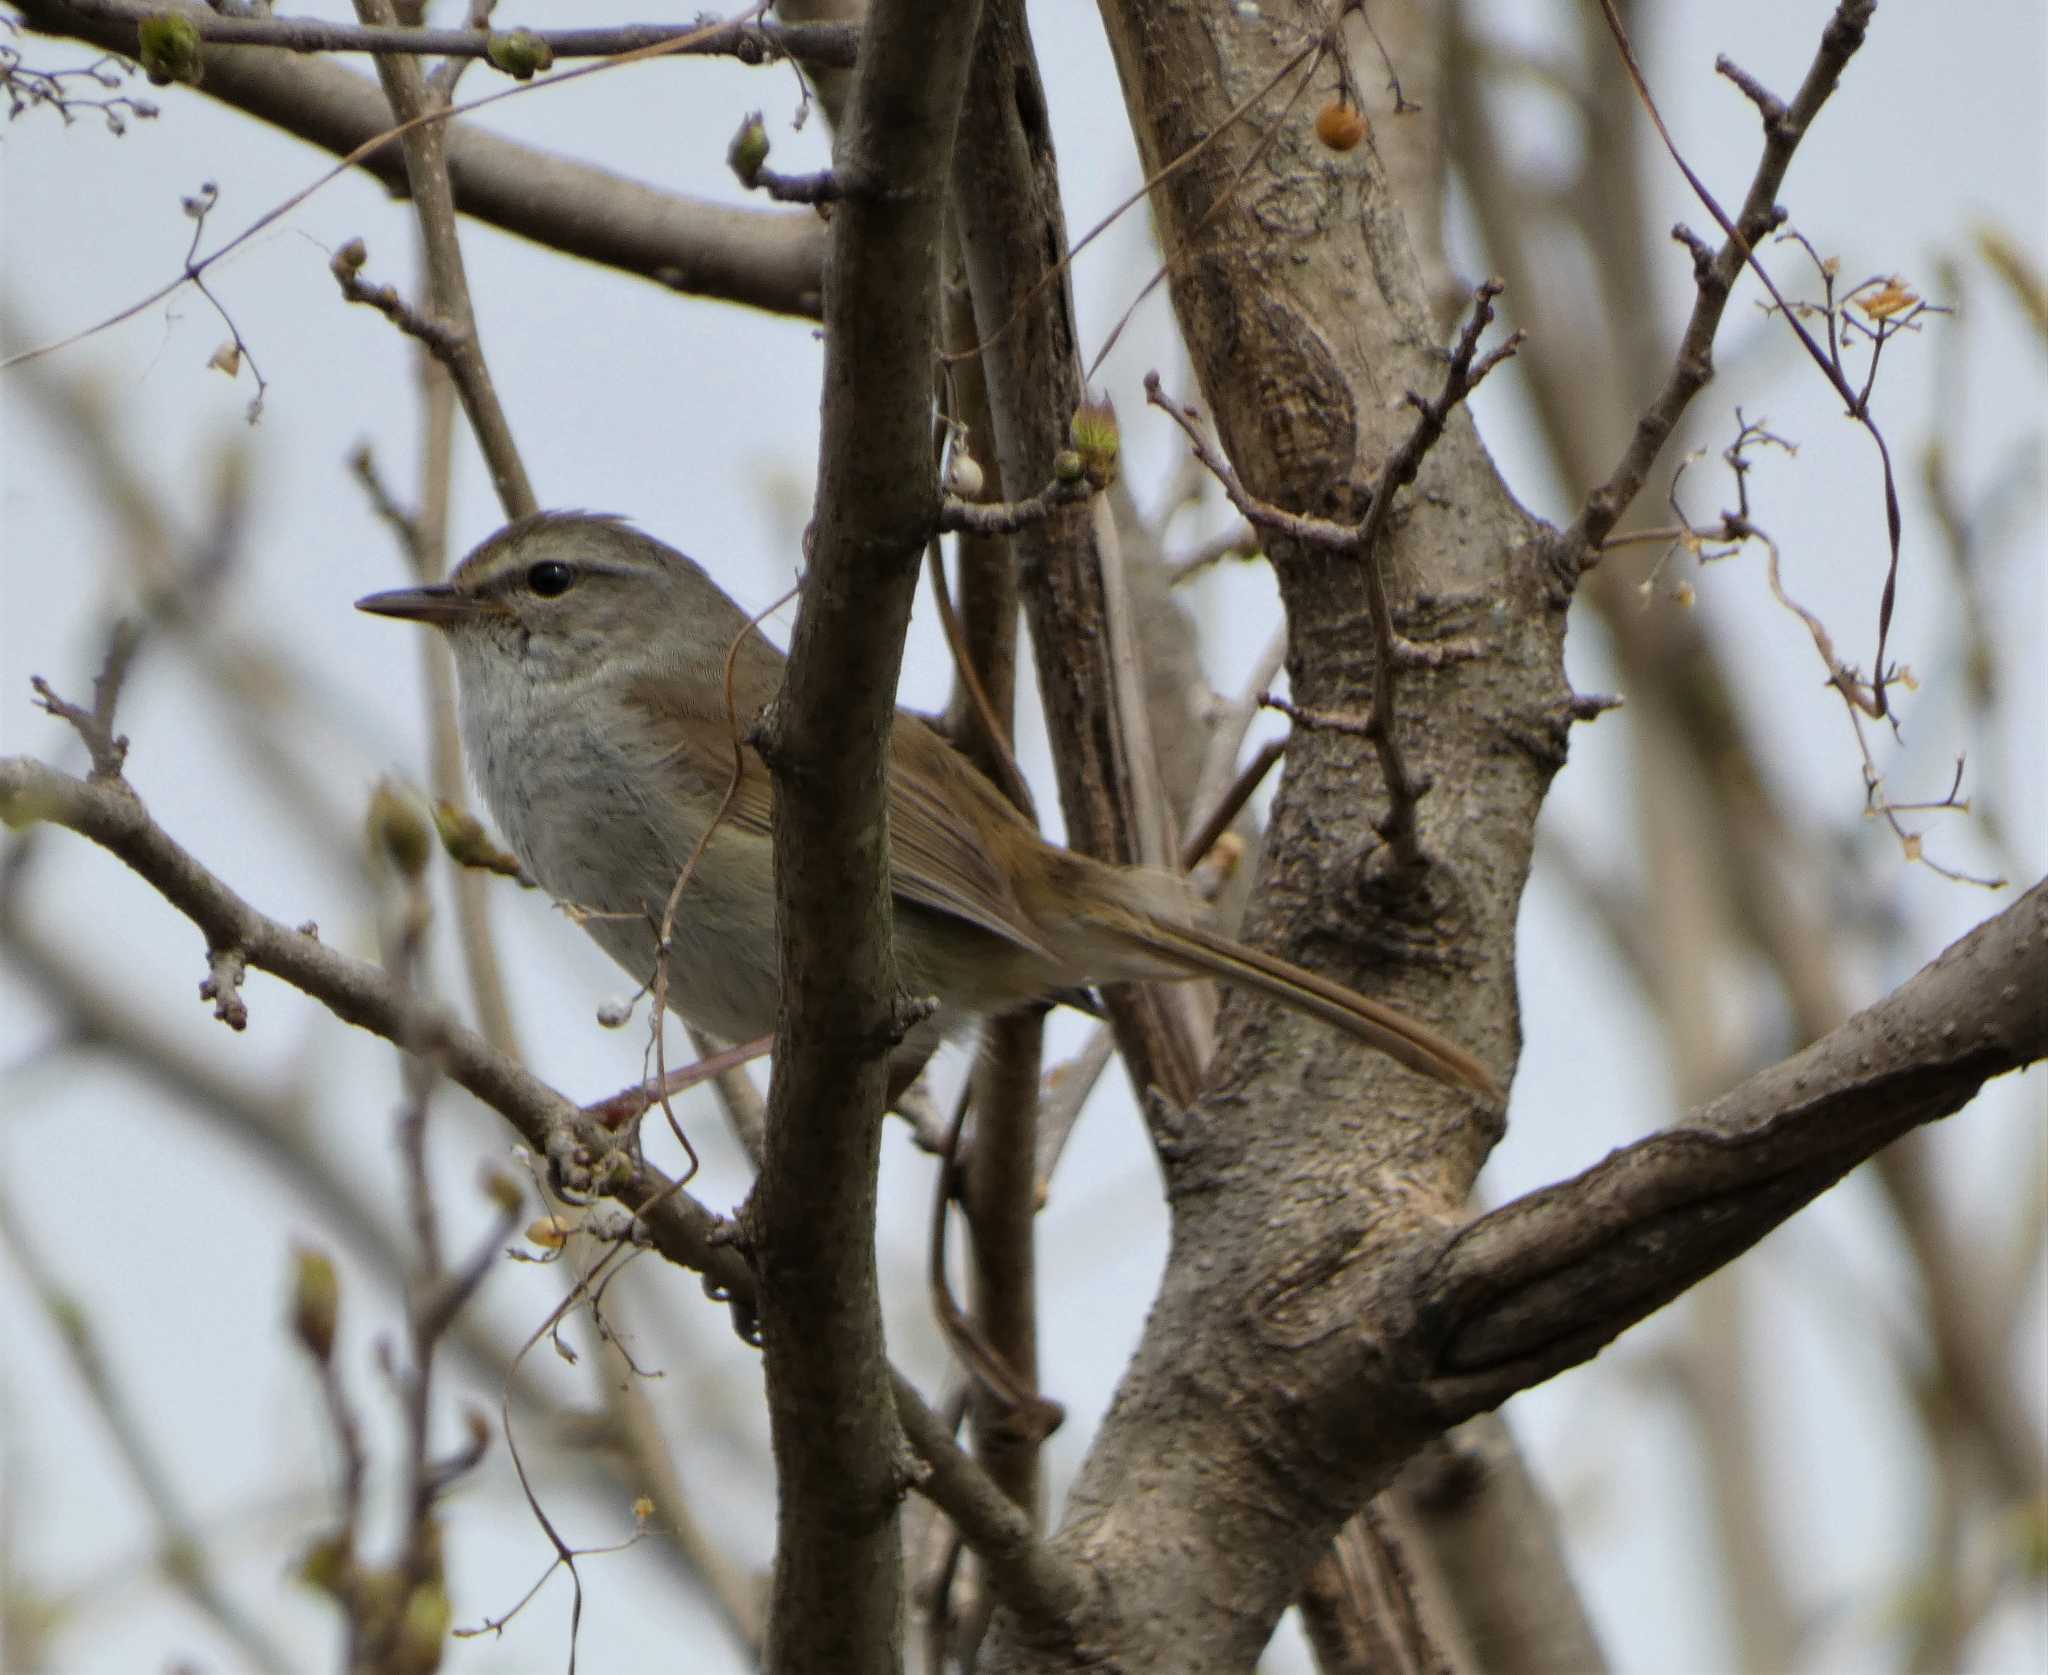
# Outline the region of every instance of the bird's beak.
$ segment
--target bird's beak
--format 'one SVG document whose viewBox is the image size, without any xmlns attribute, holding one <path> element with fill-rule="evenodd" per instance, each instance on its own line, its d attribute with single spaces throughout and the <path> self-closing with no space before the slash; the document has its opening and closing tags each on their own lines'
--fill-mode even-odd
<svg viewBox="0 0 2048 1675">
<path fill-rule="evenodd" d="M 354 607 L 364 612 L 443 627 L 476 619 L 491 613 L 496 608 L 489 602 L 459 591 L 446 582 L 374 593 L 357 600 Z"/>
</svg>

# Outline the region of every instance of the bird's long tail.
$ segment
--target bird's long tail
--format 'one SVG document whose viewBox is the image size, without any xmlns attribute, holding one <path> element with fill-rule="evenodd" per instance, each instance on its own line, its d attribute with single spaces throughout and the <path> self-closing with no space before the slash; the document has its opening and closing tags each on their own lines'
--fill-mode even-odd
<svg viewBox="0 0 2048 1675">
<path fill-rule="evenodd" d="M 1119 926 L 1120 933 L 1138 948 L 1189 975 L 1205 975 L 1256 990 L 1296 1010 L 1329 1023 L 1414 1070 L 1498 1103 L 1502 1092 L 1484 1065 L 1473 1055 L 1444 1036 L 1391 1007 L 1297 965 L 1200 927 L 1173 924 L 1149 914 Z"/>
</svg>

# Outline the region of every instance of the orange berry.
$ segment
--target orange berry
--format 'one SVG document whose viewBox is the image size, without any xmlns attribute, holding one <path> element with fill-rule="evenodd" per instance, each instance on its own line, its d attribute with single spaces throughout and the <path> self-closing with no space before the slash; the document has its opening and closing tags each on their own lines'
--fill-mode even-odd
<svg viewBox="0 0 2048 1675">
<path fill-rule="evenodd" d="M 1334 98 L 1319 111 L 1315 125 L 1317 135 L 1324 145 L 1333 150 L 1343 152 L 1351 150 L 1370 133 L 1370 124 L 1364 114 L 1338 99 Z"/>
</svg>

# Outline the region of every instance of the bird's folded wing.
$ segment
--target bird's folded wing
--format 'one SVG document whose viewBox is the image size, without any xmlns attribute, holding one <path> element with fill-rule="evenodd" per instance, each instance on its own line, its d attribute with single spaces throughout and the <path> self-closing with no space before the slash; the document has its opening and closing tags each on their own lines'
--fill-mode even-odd
<svg viewBox="0 0 2048 1675">
<path fill-rule="evenodd" d="M 991 819 L 1014 818 L 993 788 L 929 726 L 912 715 L 900 713 L 893 739 L 889 803 L 893 891 L 902 900 L 970 924 L 1055 964 L 991 853 L 984 830 Z M 758 753 L 742 740 L 748 719 L 694 713 L 679 706 L 667 684 L 649 680 L 633 688 L 630 701 L 653 719 L 656 735 L 672 741 L 666 755 L 700 794 L 707 792 L 724 800 L 723 822 L 755 836 L 772 833 L 772 779 Z"/>
</svg>

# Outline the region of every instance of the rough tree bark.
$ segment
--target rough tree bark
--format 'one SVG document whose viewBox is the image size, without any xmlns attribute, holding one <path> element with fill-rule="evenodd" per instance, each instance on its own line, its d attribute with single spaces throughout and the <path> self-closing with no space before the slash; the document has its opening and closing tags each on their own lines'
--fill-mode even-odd
<svg viewBox="0 0 2048 1675">
<path fill-rule="evenodd" d="M 1099 1569 L 1120 1607 L 1106 1650 L 1118 1667 L 1247 1668 L 1334 1532 L 1420 1437 L 1400 1416 L 1359 1413 L 1352 1332 L 1369 1275 L 1419 1235 L 1454 1218 L 1498 1129 L 1497 1115 L 1427 1090 L 1258 1006 L 1231 999 L 1204 1096 L 1173 1116 L 1160 1151 L 1175 1219 L 1167 1276 L 1137 1355 L 1075 1491 L 1063 1541 Z M 1439 1021 L 1505 1071 L 1516 1046 L 1511 934 L 1537 806 L 1561 755 L 1570 695 L 1561 675 L 1562 596 L 1541 561 L 1540 531 L 1509 499 L 1466 418 L 1457 414 L 1380 552 L 1403 635 L 1424 645 L 1480 636 L 1484 655 L 1402 678 L 1396 726 L 1404 752 L 1435 784 L 1419 811 L 1427 868 L 1398 877 L 1368 823 L 1385 806 L 1371 744 L 1336 728 L 1296 730 L 1247 934 Z M 1435 390 L 1443 368 L 1402 218 L 1366 148 L 1342 157 L 1317 147 L 1305 113 L 1278 91 L 1153 195 L 1167 252 L 1188 251 L 1174 271 L 1174 300 L 1227 452 L 1253 492 L 1292 510 L 1339 518 L 1362 516 L 1372 478 L 1413 427 L 1402 392 Z M 1290 31 L 1231 13 L 1111 7 L 1106 13 L 1143 159 L 1154 170 L 1187 152 L 1300 49 Z M 1289 616 L 1293 693 L 1305 710 L 1360 716 L 1370 708 L 1372 635 L 1357 565 L 1272 544 Z M 993 1650 L 996 1668 L 1037 1666 L 1014 1640 Z M 1357 1445 L 1379 1419 L 1378 1446 Z"/>
</svg>

